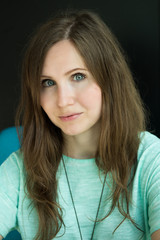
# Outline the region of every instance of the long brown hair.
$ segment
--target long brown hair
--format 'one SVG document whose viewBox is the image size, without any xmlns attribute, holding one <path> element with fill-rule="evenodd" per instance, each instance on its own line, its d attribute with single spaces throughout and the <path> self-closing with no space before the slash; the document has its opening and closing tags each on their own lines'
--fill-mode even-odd
<svg viewBox="0 0 160 240">
<path fill-rule="evenodd" d="M 106 213 L 106 217 L 118 206 L 119 211 L 124 217 L 124 219 L 128 218 L 132 223 L 136 225 L 129 214 L 129 207 L 131 190 L 130 186 L 134 176 L 134 171 L 131 178 L 131 168 L 136 168 L 137 156 L 137 151 L 140 143 L 139 134 L 145 130 L 145 117 L 143 104 L 125 59 L 123 52 L 116 39 L 104 22 L 100 19 L 98 15 L 89 11 L 84 10 L 82 11 L 66 12 L 51 19 L 41 26 L 31 40 L 25 54 L 22 69 L 22 91 L 21 100 L 17 114 L 17 124 L 22 125 L 23 127 L 22 151 L 24 156 L 24 164 L 26 172 L 26 183 L 28 196 L 30 197 L 39 215 L 39 228 L 35 240 L 49 240 L 55 237 L 59 231 L 63 223 L 62 210 L 57 201 L 57 186 L 56 173 L 62 156 L 63 140 L 61 130 L 52 123 L 40 106 L 40 77 L 45 57 L 49 49 L 57 42 L 68 38 L 73 43 L 83 59 L 88 69 L 92 74 L 96 80 L 102 91 L 102 108 L 101 127 L 97 153 L 95 157 L 97 165 L 104 173 L 110 172 L 113 180 L 112 193 L 112 206 L 109 213 Z M 123 205 L 124 200 L 128 209 L 124 210 Z"/>
</svg>

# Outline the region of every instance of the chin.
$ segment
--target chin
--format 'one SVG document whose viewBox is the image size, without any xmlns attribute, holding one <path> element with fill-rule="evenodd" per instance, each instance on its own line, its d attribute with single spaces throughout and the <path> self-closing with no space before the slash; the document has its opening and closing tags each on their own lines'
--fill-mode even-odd
<svg viewBox="0 0 160 240">
<path fill-rule="evenodd" d="M 62 131 L 65 135 L 70 136 L 77 136 L 81 134 L 81 132 L 73 131 Z"/>
<path fill-rule="evenodd" d="M 76 136 L 80 135 L 86 131 L 87 130 L 84 130 L 80 129 L 82 130 L 78 129 L 61 129 L 64 134 L 68 136 Z"/>
</svg>

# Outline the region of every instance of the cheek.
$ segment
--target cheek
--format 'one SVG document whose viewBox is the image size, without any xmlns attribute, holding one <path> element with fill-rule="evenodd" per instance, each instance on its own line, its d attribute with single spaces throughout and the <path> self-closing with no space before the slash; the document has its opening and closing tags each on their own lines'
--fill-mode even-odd
<svg viewBox="0 0 160 240">
<path fill-rule="evenodd" d="M 40 104 L 43 109 L 46 113 L 52 108 L 53 108 L 54 102 L 53 96 L 52 98 L 49 94 L 46 94 L 42 93 L 40 99 Z"/>
<path fill-rule="evenodd" d="M 96 85 L 94 86 L 93 86 L 89 88 L 84 91 L 82 91 L 81 96 L 81 103 L 85 106 L 89 108 L 99 108 L 100 112 L 101 111 L 102 101 L 102 93 L 100 88 L 98 88 L 100 87 Z"/>
</svg>

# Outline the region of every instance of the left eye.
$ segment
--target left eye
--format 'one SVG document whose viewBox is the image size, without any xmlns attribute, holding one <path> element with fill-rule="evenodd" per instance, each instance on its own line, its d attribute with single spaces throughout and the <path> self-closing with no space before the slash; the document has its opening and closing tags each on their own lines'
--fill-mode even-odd
<svg viewBox="0 0 160 240">
<path fill-rule="evenodd" d="M 77 73 L 73 75 L 73 80 L 76 81 L 80 81 L 84 79 L 85 77 L 85 75 L 81 73 Z"/>
</svg>

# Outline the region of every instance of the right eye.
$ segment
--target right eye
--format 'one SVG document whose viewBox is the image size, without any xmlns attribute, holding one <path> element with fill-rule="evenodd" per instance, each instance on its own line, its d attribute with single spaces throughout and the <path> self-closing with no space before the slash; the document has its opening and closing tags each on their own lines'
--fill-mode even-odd
<svg viewBox="0 0 160 240">
<path fill-rule="evenodd" d="M 55 85 L 55 82 L 53 80 L 49 79 L 46 79 L 42 80 L 42 87 L 50 87 Z"/>
</svg>

